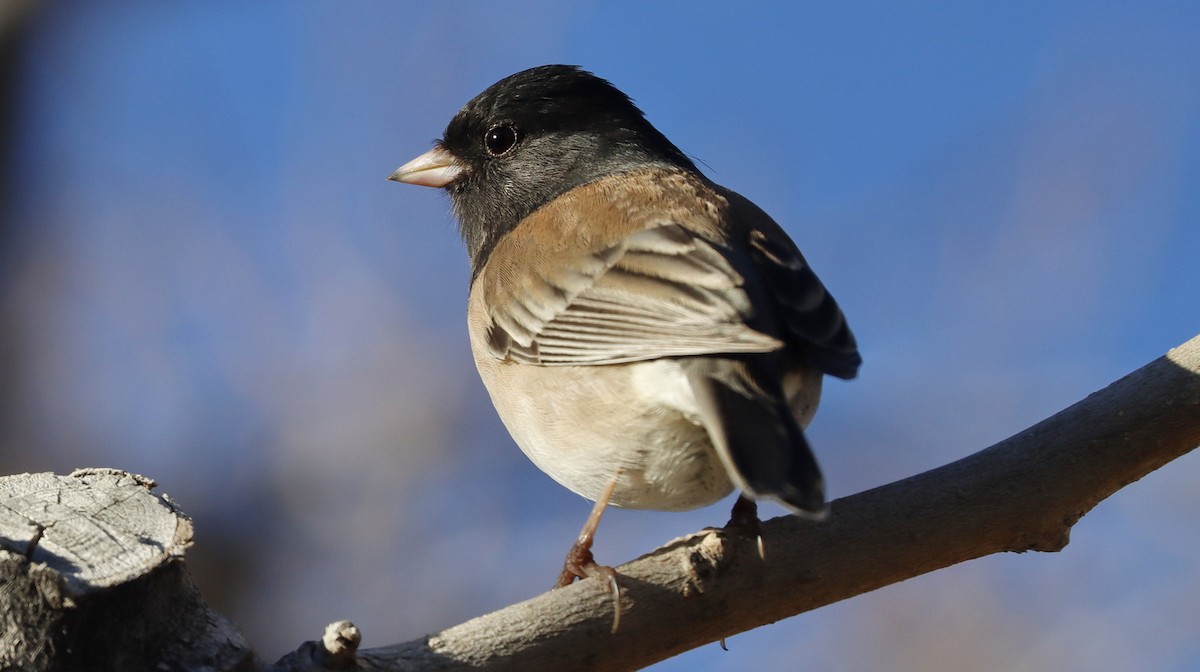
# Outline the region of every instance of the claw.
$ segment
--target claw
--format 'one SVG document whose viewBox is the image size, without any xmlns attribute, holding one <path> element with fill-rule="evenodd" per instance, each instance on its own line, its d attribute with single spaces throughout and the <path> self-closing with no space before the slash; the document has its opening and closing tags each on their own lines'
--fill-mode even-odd
<svg viewBox="0 0 1200 672">
<path fill-rule="evenodd" d="M 756 547 L 760 560 L 765 560 L 765 546 L 761 531 L 761 523 L 758 517 L 757 505 L 755 501 L 745 495 L 741 495 L 733 506 L 730 519 L 725 527 L 726 530 L 752 538 L 756 541 Z"/>
</svg>

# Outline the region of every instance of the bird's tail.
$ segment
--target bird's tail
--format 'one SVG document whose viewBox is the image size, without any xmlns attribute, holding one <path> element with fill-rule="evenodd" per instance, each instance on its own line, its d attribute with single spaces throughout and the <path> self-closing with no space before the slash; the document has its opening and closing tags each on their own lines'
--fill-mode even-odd
<svg viewBox="0 0 1200 672">
<path fill-rule="evenodd" d="M 743 359 L 694 358 L 685 367 L 701 412 L 701 419 L 717 451 L 737 485 L 750 496 L 776 499 L 800 515 L 815 519 L 823 519 L 827 512 L 822 475 L 805 435 L 785 401 L 780 384 L 773 377 L 756 374 L 751 363 Z"/>
</svg>

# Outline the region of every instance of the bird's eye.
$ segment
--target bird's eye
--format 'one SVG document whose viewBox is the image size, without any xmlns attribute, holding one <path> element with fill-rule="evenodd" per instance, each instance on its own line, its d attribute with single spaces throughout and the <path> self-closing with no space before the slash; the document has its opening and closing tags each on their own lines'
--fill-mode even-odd
<svg viewBox="0 0 1200 672">
<path fill-rule="evenodd" d="M 518 140 L 518 134 L 515 128 L 510 125 L 505 124 L 492 127 L 485 133 L 484 140 L 485 146 L 488 152 L 493 156 L 500 156 L 511 150 Z"/>
</svg>

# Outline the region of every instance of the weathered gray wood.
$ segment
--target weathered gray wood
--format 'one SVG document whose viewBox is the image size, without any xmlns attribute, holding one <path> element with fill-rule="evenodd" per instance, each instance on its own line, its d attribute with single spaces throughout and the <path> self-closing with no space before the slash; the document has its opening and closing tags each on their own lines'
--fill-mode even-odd
<svg viewBox="0 0 1200 672">
<path fill-rule="evenodd" d="M 87 469 L 64 476 L 43 473 L 0 477 L 0 667 L 27 670 L 201 670 L 251 669 L 256 663 L 242 637 L 226 620 L 208 609 L 184 568 L 183 555 L 192 540 L 192 522 L 166 498 L 152 494 L 153 482 L 140 476 L 110 469 Z"/>
</svg>

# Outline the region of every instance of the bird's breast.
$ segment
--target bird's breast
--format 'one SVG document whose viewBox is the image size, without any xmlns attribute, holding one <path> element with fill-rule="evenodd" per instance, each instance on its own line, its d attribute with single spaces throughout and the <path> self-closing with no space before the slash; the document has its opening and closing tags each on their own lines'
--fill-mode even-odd
<svg viewBox="0 0 1200 672">
<path fill-rule="evenodd" d="M 619 478 L 611 503 L 621 507 L 660 510 L 686 510 L 713 503 L 732 491 L 733 485 L 704 428 L 699 424 L 694 396 L 678 362 L 668 359 L 602 366 L 544 366 L 499 360 L 490 355 L 480 325 L 471 325 L 471 341 L 477 368 L 499 415 L 521 450 L 541 469 L 565 487 L 593 501 L 614 477 Z"/>
</svg>

